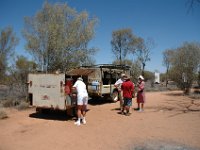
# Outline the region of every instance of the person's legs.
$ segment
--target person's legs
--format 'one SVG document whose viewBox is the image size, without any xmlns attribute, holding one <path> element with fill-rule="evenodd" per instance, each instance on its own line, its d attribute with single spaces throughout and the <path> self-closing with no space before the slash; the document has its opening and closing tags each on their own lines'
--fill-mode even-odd
<svg viewBox="0 0 200 150">
<path fill-rule="evenodd" d="M 81 121 L 82 114 L 81 110 L 82 112 L 83 100 L 82 102 L 82 97 L 81 96 L 77 96 L 77 112 L 78 120 L 74 123 L 79 126 Z"/>
<path fill-rule="evenodd" d="M 129 106 L 125 106 L 126 110 L 126 114 L 130 113 L 129 112 L 129 108 L 131 108 Z"/>
<path fill-rule="evenodd" d="M 120 100 L 120 107 L 121 113 L 124 113 L 124 108 L 125 110 L 124 104 L 124 100 Z"/>
<path fill-rule="evenodd" d="M 86 115 L 86 111 L 87 105 L 83 105 L 82 108 L 82 123 L 85 124 L 86 124 L 86 117 L 85 119 Z"/>
<path fill-rule="evenodd" d="M 130 108 L 132 105 L 132 98 L 127 98 L 126 107 L 126 114 L 129 115 L 130 115 Z"/>
<path fill-rule="evenodd" d="M 83 99 L 82 112 L 82 123 L 85 124 L 86 124 L 86 119 L 85 116 L 86 118 L 86 113 L 88 101 L 88 97 L 84 97 Z"/>
<path fill-rule="evenodd" d="M 81 118 L 82 114 L 81 112 L 82 108 L 82 105 L 77 105 L 77 113 L 78 119 L 75 123 L 76 125 L 80 125 Z"/>
<path fill-rule="evenodd" d="M 138 101 L 137 105 L 139 106 L 135 109 L 138 110 L 140 109 L 140 103 Z"/>
<path fill-rule="evenodd" d="M 144 107 L 144 103 L 141 103 L 141 108 L 143 111 Z"/>
</svg>

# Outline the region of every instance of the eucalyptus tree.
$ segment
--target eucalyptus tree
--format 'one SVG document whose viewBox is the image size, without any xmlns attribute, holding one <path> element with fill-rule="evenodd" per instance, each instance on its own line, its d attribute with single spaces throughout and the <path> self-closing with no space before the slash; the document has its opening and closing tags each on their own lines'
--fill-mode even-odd
<svg viewBox="0 0 200 150">
<path fill-rule="evenodd" d="M 200 44 L 198 43 L 190 43 L 186 42 L 188 43 L 184 43 L 181 47 L 177 48 L 173 55 L 172 62 L 172 66 L 171 70 L 172 74 L 171 76 L 174 81 L 176 81 L 177 85 L 182 89 L 184 90 L 185 94 L 188 94 L 190 91 L 190 89 L 195 78 L 195 76 L 198 70 L 198 67 L 200 63 Z"/>
<path fill-rule="evenodd" d="M 22 56 L 17 56 L 16 59 L 15 64 L 12 65 L 9 69 L 9 80 L 7 81 L 9 85 L 10 89 L 10 91 L 15 93 L 19 96 L 27 96 L 27 84 L 25 84 L 27 81 L 28 73 L 32 72 L 36 70 L 36 66 L 35 62 L 29 60 L 24 56 L 20 55 Z M 16 91 L 18 92 L 13 92 Z"/>
<path fill-rule="evenodd" d="M 111 41 L 112 51 L 115 56 L 117 61 L 119 61 L 120 65 L 122 65 L 123 61 L 126 59 L 127 55 L 131 50 L 132 48 L 132 44 L 130 43 L 133 43 L 134 37 L 134 36 L 131 29 L 127 28 L 125 29 L 120 29 L 112 32 L 112 39 Z"/>
<path fill-rule="evenodd" d="M 0 28 L 0 78 L 1 82 L 2 80 L 5 75 L 8 65 L 8 60 L 10 60 L 10 55 L 11 57 L 14 53 L 14 49 L 15 47 L 18 43 L 18 39 L 15 34 L 12 28 L 13 27 L 5 27 L 5 28 L 1 30 Z"/>
<path fill-rule="evenodd" d="M 172 61 L 173 53 L 175 50 L 171 49 L 166 49 L 163 53 L 163 64 L 166 68 L 166 77 L 165 75 L 166 79 L 166 88 L 168 84 L 168 82 L 169 70 L 171 66 Z"/>
<path fill-rule="evenodd" d="M 25 17 L 25 25 L 23 30 L 23 34 L 27 42 L 26 47 L 27 51 L 30 52 L 42 70 L 53 71 L 59 69 L 63 71 L 79 65 L 90 63 L 92 59 L 91 55 L 95 54 L 97 48 L 88 48 L 89 41 L 93 38 L 95 25 L 97 24 L 97 18 L 93 17 L 89 17 L 88 13 L 85 11 L 79 13 L 74 9 L 70 8 L 67 4 L 63 4 L 59 3 L 51 4 L 45 2 L 41 10 L 36 13 L 35 16 L 29 17 Z"/>
<path fill-rule="evenodd" d="M 141 64 L 142 68 L 142 74 L 144 77 L 144 73 L 145 67 L 147 62 L 151 60 L 150 58 L 151 50 L 155 45 L 154 40 L 149 38 L 147 40 L 141 39 L 143 38 L 138 38 L 137 46 L 136 49 L 136 53 L 134 53 L 138 56 L 137 57 Z"/>
</svg>

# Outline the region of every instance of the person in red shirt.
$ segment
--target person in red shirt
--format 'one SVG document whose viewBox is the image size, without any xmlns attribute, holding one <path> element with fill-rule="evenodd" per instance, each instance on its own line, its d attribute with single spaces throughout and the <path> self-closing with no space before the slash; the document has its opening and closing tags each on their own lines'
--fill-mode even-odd
<svg viewBox="0 0 200 150">
<path fill-rule="evenodd" d="M 134 83 L 129 79 L 131 78 L 127 76 L 126 75 L 125 80 L 122 84 L 121 88 L 123 92 L 124 103 L 122 111 L 122 114 L 129 115 L 130 115 L 130 108 L 132 105 L 132 99 L 134 91 Z M 124 113 L 124 110 L 126 110 L 126 113 Z"/>
</svg>

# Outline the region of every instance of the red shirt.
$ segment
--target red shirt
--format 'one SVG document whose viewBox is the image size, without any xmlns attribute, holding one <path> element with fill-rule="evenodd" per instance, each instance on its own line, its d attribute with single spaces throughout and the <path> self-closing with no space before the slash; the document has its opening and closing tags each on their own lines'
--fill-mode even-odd
<svg viewBox="0 0 200 150">
<path fill-rule="evenodd" d="M 122 88 L 121 86 L 123 93 L 123 97 L 126 98 L 132 98 L 134 89 L 134 85 L 133 82 L 132 82 L 129 80 L 126 81 L 122 83 Z"/>
</svg>

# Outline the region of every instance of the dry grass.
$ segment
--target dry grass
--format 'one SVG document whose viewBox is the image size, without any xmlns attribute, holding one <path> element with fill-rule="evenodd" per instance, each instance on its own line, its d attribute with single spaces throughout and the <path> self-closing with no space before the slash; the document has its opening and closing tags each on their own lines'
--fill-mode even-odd
<svg viewBox="0 0 200 150">
<path fill-rule="evenodd" d="M 26 101 L 22 101 L 19 103 L 20 104 L 15 107 L 19 110 L 23 110 L 29 108 L 29 103 L 25 102 Z"/>
</svg>

